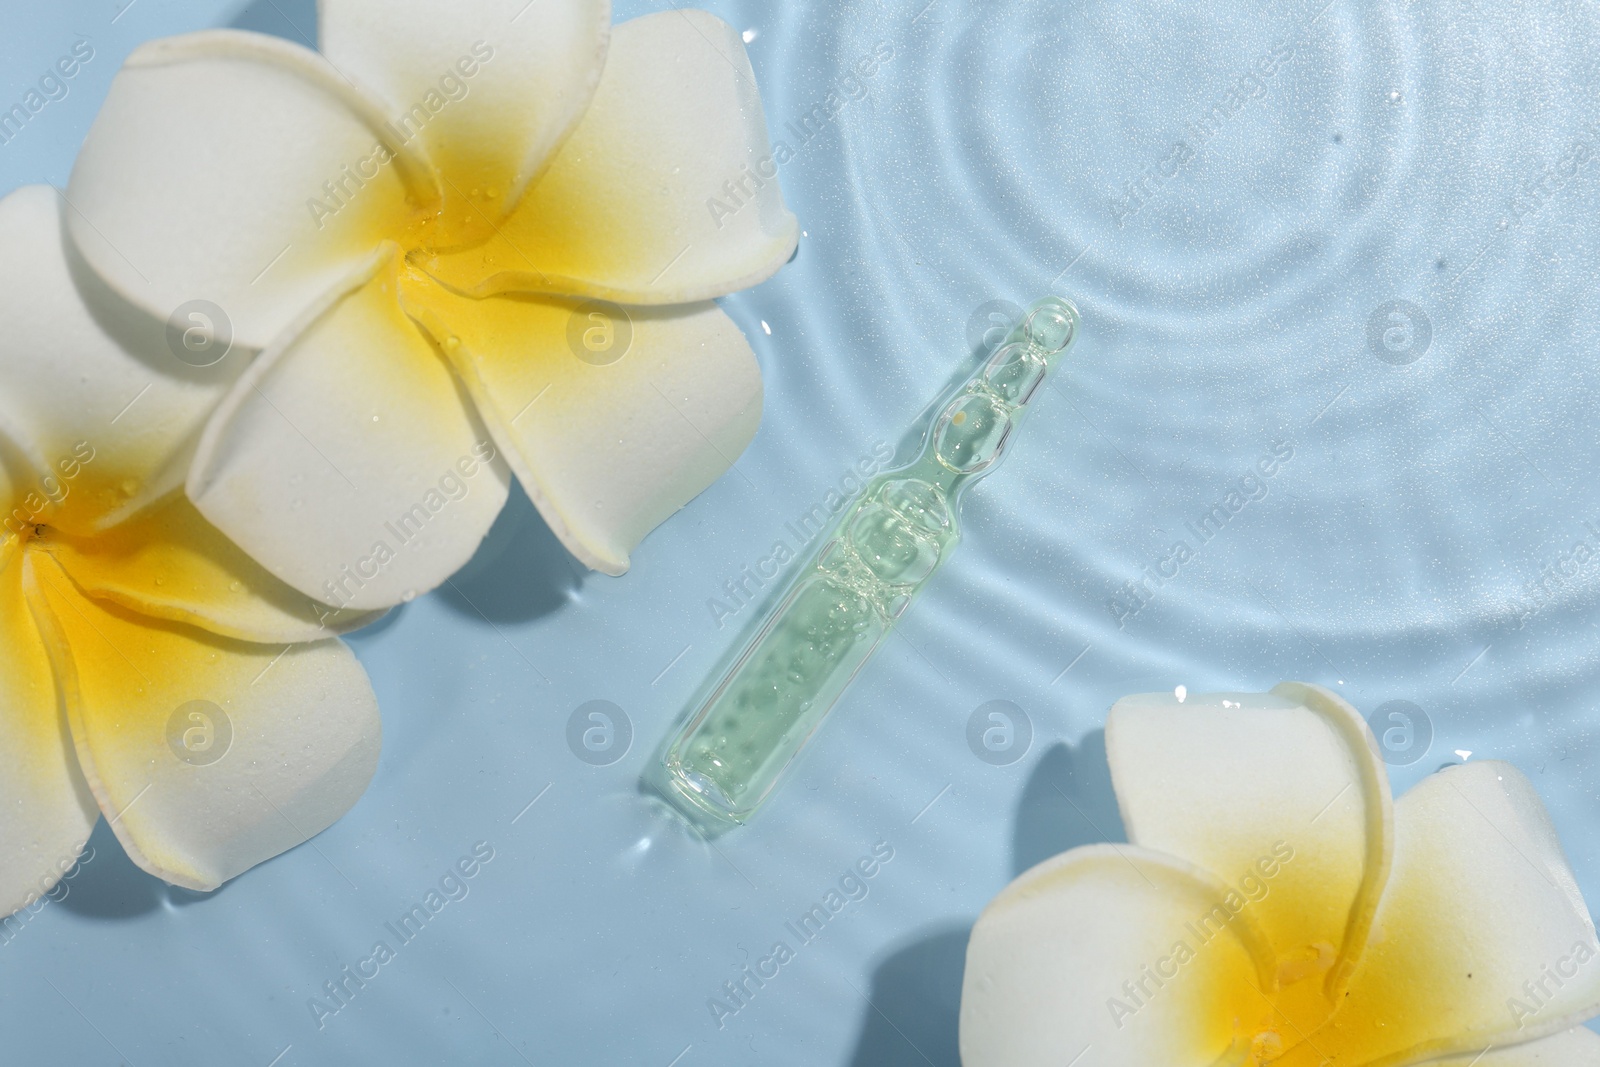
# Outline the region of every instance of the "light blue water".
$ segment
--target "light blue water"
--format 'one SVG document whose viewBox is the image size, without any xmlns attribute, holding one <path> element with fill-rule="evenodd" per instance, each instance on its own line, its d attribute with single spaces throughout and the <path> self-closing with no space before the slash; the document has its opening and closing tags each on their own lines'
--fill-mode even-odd
<svg viewBox="0 0 1600 1067">
<path fill-rule="evenodd" d="M 1217 4 L 818 0 L 815 4 L 710 3 L 751 40 L 774 138 L 780 138 L 881 41 L 895 54 L 781 173 L 806 233 L 797 259 L 771 283 L 725 302 L 754 342 L 768 383 L 765 423 L 736 469 L 653 535 L 619 581 L 577 571 L 520 496 L 458 585 L 489 620 L 454 594 L 426 596 L 355 640 L 384 705 L 385 753 L 374 785 L 352 813 L 316 840 L 205 897 L 165 888 L 131 867 L 103 829 L 71 892 L 0 949 L 0 1021 L 8 1062 L 85 1064 L 428 1064 L 951 1065 L 964 935 L 979 910 L 1015 873 L 1058 849 L 1119 834 L 1099 729 L 1114 698 L 1144 689 L 1263 690 L 1286 678 L 1331 684 L 1364 711 L 1409 700 L 1432 721 L 1430 750 L 1392 773 L 1398 790 L 1450 759 L 1504 757 L 1524 768 L 1549 803 L 1585 894 L 1600 904 L 1600 538 L 1595 421 L 1600 123 L 1597 14 L 1580 2 Z M 968 318 L 991 299 L 1022 303 L 1049 290 L 1070 296 L 1084 313 L 1082 340 L 1001 470 L 966 501 L 964 543 L 822 731 L 793 777 L 753 825 L 706 846 L 682 835 L 637 797 L 635 779 L 693 689 L 755 613 L 745 608 L 719 630 L 706 601 L 758 559 L 861 458 L 898 435 L 969 355 Z M 19 95 L 82 32 L 99 52 L 67 97 L 0 152 L 0 188 L 64 178 L 119 58 L 142 39 L 231 21 L 292 36 L 315 33 L 308 3 L 263 0 L 241 17 L 225 2 L 137 3 L 77 2 L 4 18 L 0 101 Z M 481 840 L 495 851 L 469 889 L 319 1031 L 306 1002 Z M 595 699 L 624 709 L 632 745 L 609 766 L 579 760 L 567 744 L 569 715 Z M 968 717 L 989 700 L 1010 700 L 1032 725 L 1028 751 L 1004 766 L 968 748 Z M 894 855 L 810 944 L 785 930 L 876 845 Z M 1277 442 L 1293 455 L 1209 541 L 1188 530 Z M 721 1029 L 706 1002 L 782 938 L 797 952 Z M 1107 603 L 1182 539 L 1194 553 L 1137 611 Z M 1196 130 L 1231 87 L 1250 94 L 1233 113 Z M 1563 564 L 1581 542 L 1596 558 Z"/>
</svg>

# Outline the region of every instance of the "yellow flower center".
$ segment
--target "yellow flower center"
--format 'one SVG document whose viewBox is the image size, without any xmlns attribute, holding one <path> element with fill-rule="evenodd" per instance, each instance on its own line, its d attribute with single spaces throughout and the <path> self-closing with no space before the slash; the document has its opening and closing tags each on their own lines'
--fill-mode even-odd
<svg viewBox="0 0 1600 1067">
<path fill-rule="evenodd" d="M 587 189 L 550 186 L 537 181 L 527 188 L 519 188 L 504 162 L 459 145 L 434 145 L 425 148 L 437 179 L 437 196 L 426 189 L 427 179 L 406 166 L 410 180 L 403 200 L 377 194 L 348 175 L 334 191 L 341 195 L 337 210 L 320 219 L 317 230 L 340 234 L 339 244 L 356 237 L 355 244 L 373 247 L 390 240 L 400 247 L 407 281 L 440 284 L 432 270 L 440 260 L 450 260 L 454 271 L 466 270 L 448 283 L 449 288 L 507 271 L 542 279 L 549 264 L 569 261 L 582 245 L 616 236 L 564 225 L 562 220 L 587 214 L 569 199 L 594 195 Z M 403 167 L 399 158 L 384 163 L 384 169 Z M 537 204 L 531 202 L 534 188 L 538 189 Z"/>
<path fill-rule="evenodd" d="M 1207 1048 L 1231 1042 L 1238 1067 L 1320 1067 L 1327 1063 L 1367 1063 L 1394 1052 L 1393 1032 L 1396 1021 L 1445 1017 L 1450 1010 L 1441 988 L 1449 985 L 1428 978 L 1428 961 L 1418 959 L 1416 972 L 1406 976 L 1407 981 L 1386 984 L 1382 997 L 1351 997 L 1347 991 L 1330 1002 L 1324 988 L 1334 951 L 1321 944 L 1304 947 L 1279 965 L 1280 984 L 1276 993 L 1266 994 L 1248 972 L 1224 977 L 1201 995 L 1209 1001 L 1202 1006 L 1204 1016 L 1217 1022 L 1216 1028 L 1201 1038 Z"/>
<path fill-rule="evenodd" d="M 472 185 L 465 189 L 449 177 L 442 175 L 444 182 L 444 197 L 442 203 L 429 206 L 414 206 L 410 215 L 391 237 L 406 251 L 408 260 L 472 248 L 494 237 L 500 219 L 506 210 L 502 190 L 493 185 Z"/>
</svg>

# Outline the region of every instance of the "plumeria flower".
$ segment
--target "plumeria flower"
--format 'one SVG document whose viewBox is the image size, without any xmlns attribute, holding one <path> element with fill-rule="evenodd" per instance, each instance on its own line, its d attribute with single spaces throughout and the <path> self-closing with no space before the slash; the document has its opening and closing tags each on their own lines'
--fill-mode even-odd
<svg viewBox="0 0 1600 1067">
<path fill-rule="evenodd" d="M 1130 845 L 1101 844 L 1070 850 L 1025 872 L 984 909 L 969 942 L 960 1017 L 961 1060 L 966 1067 L 1209 1067 L 1213 1065 L 1379 1067 L 1432 1063 L 1463 1067 L 1582 1067 L 1600 1064 L 1600 1037 L 1580 1024 L 1600 1011 L 1600 952 L 1595 930 L 1543 805 L 1527 779 L 1506 763 L 1488 761 L 1450 767 L 1427 778 L 1395 803 L 1373 736 L 1355 709 L 1322 687 L 1286 682 L 1265 695 L 1133 696 L 1116 703 L 1105 727 L 1109 762 Z"/>
<path fill-rule="evenodd" d="M 186 487 L 198 509 L 283 581 L 339 607 L 381 608 L 437 585 L 469 558 L 504 502 L 512 471 L 556 534 L 584 564 L 617 575 L 642 537 L 726 470 L 752 437 L 762 407 L 759 369 L 747 341 L 712 299 L 767 279 L 793 254 L 798 224 L 782 202 L 751 65 L 738 32 L 703 11 L 673 10 L 612 26 L 606 0 L 322 0 L 321 54 L 275 38 L 228 30 L 155 41 L 134 52 L 116 78 L 71 175 L 69 233 L 85 259 L 111 288 L 162 320 L 199 299 L 219 307 L 235 343 L 261 353 L 222 400 L 199 446 Z M 495 445 L 489 467 L 469 481 L 458 472 L 484 440 Z"/>
<path fill-rule="evenodd" d="M 173 356 L 161 327 L 99 290 L 63 248 L 58 192 L 36 185 L 0 199 L 0 303 L 6 328 L 0 339 L 0 917 L 33 905 L 68 871 L 102 813 L 136 864 L 171 883 L 204 891 L 322 830 L 355 803 L 375 771 L 381 741 L 375 698 L 361 665 L 333 632 L 365 620 L 329 611 L 272 577 L 198 514 L 182 492 L 182 476 L 205 418 L 238 368 L 221 364 L 203 373 Z"/>
</svg>

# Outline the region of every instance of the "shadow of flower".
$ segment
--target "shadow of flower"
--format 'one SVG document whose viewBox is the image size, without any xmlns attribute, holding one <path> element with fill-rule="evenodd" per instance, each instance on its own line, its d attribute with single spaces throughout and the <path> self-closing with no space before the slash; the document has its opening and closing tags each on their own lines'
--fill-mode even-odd
<svg viewBox="0 0 1600 1067">
<path fill-rule="evenodd" d="M 280 37 L 311 48 L 317 47 L 318 24 L 315 0 L 255 0 L 242 6 L 239 12 L 228 24 L 230 28 L 253 31 Z"/>
<path fill-rule="evenodd" d="M 938 927 L 893 950 L 874 970 L 865 1018 L 850 1063 L 857 1067 L 959 1067 L 958 1028 L 960 997 L 970 925 Z M 1061 852 L 1087 844 L 1127 840 L 1112 787 L 1103 730 L 1095 730 L 1074 747 L 1061 742 L 1048 747 L 1032 769 L 1019 800 L 1012 827 L 1012 876 Z"/>
<path fill-rule="evenodd" d="M 566 603 L 582 583 L 587 570 L 573 558 L 544 521 L 519 484 L 513 483 L 508 501 L 472 559 L 436 592 L 441 602 L 470 619 L 495 623 L 521 623 L 552 613 Z"/>
</svg>

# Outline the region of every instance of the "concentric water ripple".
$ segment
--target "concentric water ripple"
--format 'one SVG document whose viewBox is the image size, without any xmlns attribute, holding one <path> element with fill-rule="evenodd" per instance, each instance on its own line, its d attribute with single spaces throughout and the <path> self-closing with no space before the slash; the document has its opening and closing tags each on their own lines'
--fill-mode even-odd
<svg viewBox="0 0 1600 1067">
<path fill-rule="evenodd" d="M 897 56 L 840 117 L 837 149 L 797 161 L 788 184 L 813 234 L 797 270 L 860 264 L 805 312 L 814 390 L 838 423 L 882 421 L 861 407 L 889 375 L 927 383 L 953 360 L 962 316 L 991 295 L 1019 300 L 1053 285 L 1084 309 L 1087 345 L 1059 408 L 1050 489 L 1007 511 L 1019 537 L 1100 601 L 1168 549 L 1172 538 L 1239 479 L 1274 438 L 1294 442 L 1295 456 L 1223 541 L 1196 547 L 1205 579 L 1177 578 L 1117 639 L 1159 645 L 1228 614 L 1230 624 L 1281 632 L 1280 608 L 1315 642 L 1348 649 L 1341 674 L 1395 642 L 1516 627 L 1545 562 L 1583 534 L 1583 476 L 1594 464 L 1592 436 L 1577 429 L 1592 403 L 1593 154 L 1600 151 L 1590 8 L 1528 3 L 1486 11 L 1290 4 L 1199 15 L 1166 5 L 940 4 L 885 10 L 860 6 L 770 28 L 758 44 L 779 118 L 826 89 L 826 78 L 878 40 L 894 41 Z M 1426 317 L 1427 351 L 1392 353 L 1423 328 L 1379 313 L 1397 299 Z M 1598 569 L 1560 584 L 1555 605 L 1592 605 Z M 1251 594 L 1239 574 L 1248 571 L 1267 598 Z"/>
</svg>

